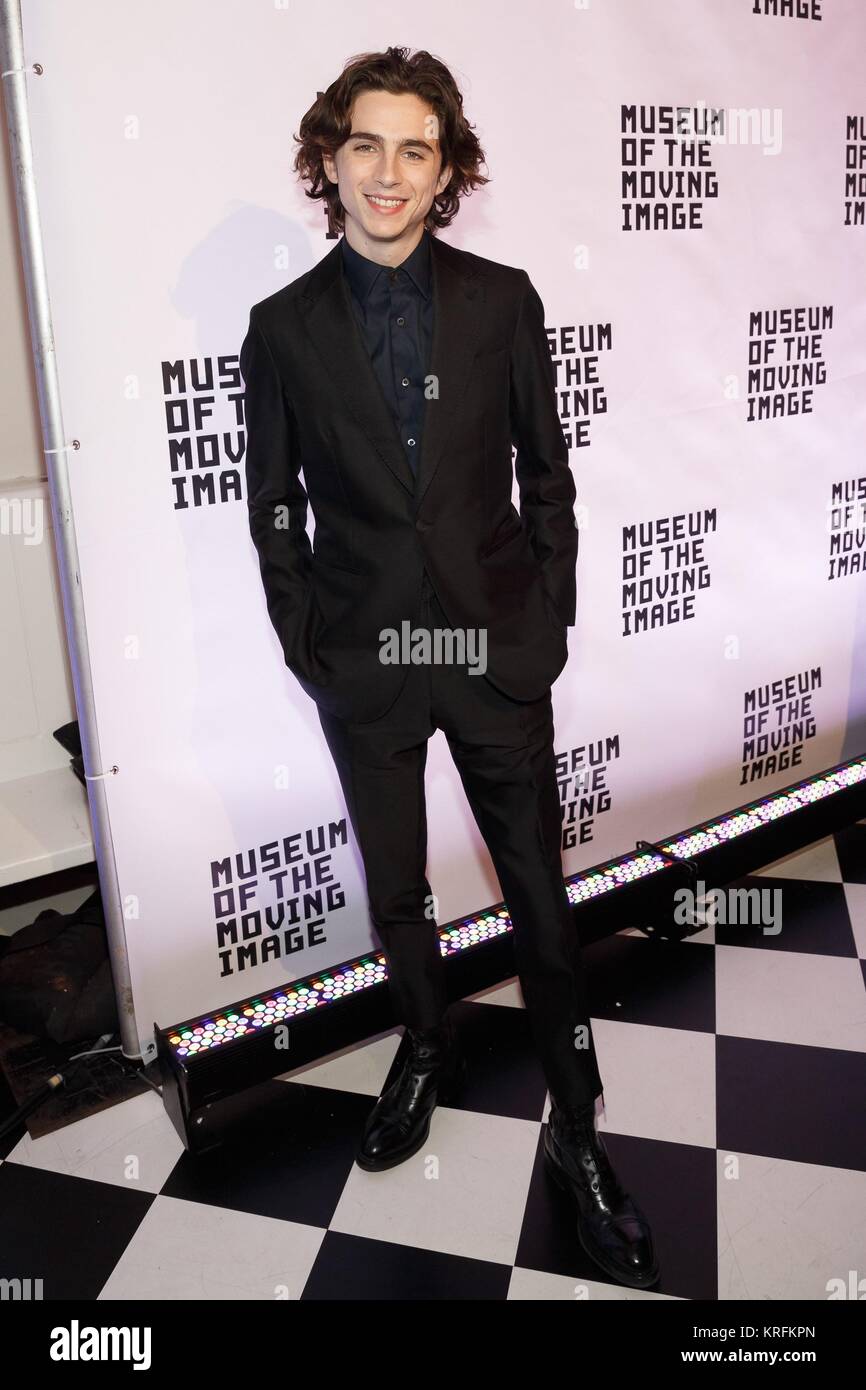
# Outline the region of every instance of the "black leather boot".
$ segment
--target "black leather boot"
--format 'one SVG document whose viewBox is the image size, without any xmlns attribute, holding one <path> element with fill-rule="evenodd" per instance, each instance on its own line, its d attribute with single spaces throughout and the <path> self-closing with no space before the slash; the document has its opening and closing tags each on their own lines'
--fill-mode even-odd
<svg viewBox="0 0 866 1390">
<path fill-rule="evenodd" d="M 446 1020 L 436 1028 L 424 1030 L 406 1028 L 400 1046 L 405 1055 L 399 1076 L 379 1099 L 367 1119 L 356 1158 L 357 1164 L 366 1171 L 379 1171 L 399 1164 L 417 1152 L 427 1140 L 433 1110 L 438 1102 L 446 1103 L 455 1096 L 465 1074 L 465 1060 L 457 1053 L 450 1021 Z"/>
<path fill-rule="evenodd" d="M 557 1107 L 553 1101 L 543 1141 L 544 1154 L 548 1169 L 557 1183 L 576 1200 L 578 1209 L 578 1236 L 585 1251 L 605 1271 L 630 1287 L 646 1288 L 658 1281 L 659 1269 L 653 1249 L 650 1227 L 643 1212 L 619 1183 L 595 1124 L 594 1102 L 582 1107 Z"/>
</svg>

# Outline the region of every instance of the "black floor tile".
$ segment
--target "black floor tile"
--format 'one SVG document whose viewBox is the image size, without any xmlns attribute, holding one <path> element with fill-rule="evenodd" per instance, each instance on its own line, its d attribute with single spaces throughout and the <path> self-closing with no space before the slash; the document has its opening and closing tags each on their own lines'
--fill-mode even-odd
<svg viewBox="0 0 866 1390">
<path fill-rule="evenodd" d="M 755 924 L 714 925 L 714 936 L 717 944 L 751 947 L 842 957 L 856 957 L 856 948 L 843 885 L 803 879 L 745 876 L 727 887 L 734 889 L 776 893 L 780 896 L 766 901 L 768 931 Z M 759 900 L 753 897 L 749 913 L 759 908 Z"/>
<path fill-rule="evenodd" d="M 409 1301 L 468 1300 L 504 1300 L 507 1296 L 513 1267 L 398 1244 L 329 1231 L 324 1238 L 301 1299 Z"/>
<path fill-rule="evenodd" d="M 467 1060 L 467 1078 L 462 1094 L 454 1103 L 456 1108 L 505 1117 L 541 1121 L 547 1092 L 546 1082 L 532 1034 L 528 1015 L 525 1010 L 511 1006 L 461 1001 L 452 1007 L 458 1044 Z"/>
<path fill-rule="evenodd" d="M 0 1278 L 42 1279 L 44 1300 L 96 1300 L 153 1201 L 154 1195 L 116 1185 L 63 1175 L 12 1162 L 0 1164 Z"/>
<path fill-rule="evenodd" d="M 842 877 L 847 883 L 866 884 L 866 823 L 858 822 L 838 832 L 834 836 Z"/>
<path fill-rule="evenodd" d="M 649 1291 L 690 1299 L 716 1299 L 717 1293 L 716 1149 L 670 1143 L 604 1132 L 603 1141 L 620 1181 L 647 1217 L 660 1265 L 660 1281 Z M 543 1156 L 543 1126 L 515 1264 L 571 1278 L 613 1284 L 618 1283 L 584 1252 L 576 1236 L 577 1209 L 573 1200 L 559 1188 L 548 1173 Z"/>
<path fill-rule="evenodd" d="M 866 1171 L 866 1055 L 858 1052 L 720 1035 L 716 1041 L 717 1105 L 717 1142 L 719 1149 L 763 1155 L 786 1160 Z"/>
<path fill-rule="evenodd" d="M 642 939 L 617 935 L 583 949 L 582 956 L 587 969 L 591 1012 L 593 1016 L 618 1021 L 712 1033 L 715 1025 L 715 995 L 714 950 L 712 944 Z"/>
<path fill-rule="evenodd" d="M 307 1224 L 328 1226 L 353 1163 L 364 1120 L 375 1101 L 369 1096 L 284 1081 L 270 1081 L 262 1088 L 263 1102 L 256 1120 L 228 1138 L 220 1148 L 197 1157 L 184 1152 L 161 1191 L 165 1195 Z"/>
</svg>

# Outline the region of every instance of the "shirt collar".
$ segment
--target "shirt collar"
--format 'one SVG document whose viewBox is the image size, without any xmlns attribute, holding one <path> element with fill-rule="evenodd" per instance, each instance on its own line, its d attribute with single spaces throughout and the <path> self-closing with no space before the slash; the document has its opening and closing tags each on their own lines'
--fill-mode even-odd
<svg viewBox="0 0 866 1390">
<path fill-rule="evenodd" d="M 387 268 L 367 258 L 354 249 L 343 234 L 341 241 L 343 268 L 352 290 L 358 300 L 363 303 L 381 272 Z M 397 268 L 405 270 L 424 298 L 429 297 L 431 290 L 431 259 L 429 231 L 425 228 L 419 243 L 412 252 Z"/>
</svg>

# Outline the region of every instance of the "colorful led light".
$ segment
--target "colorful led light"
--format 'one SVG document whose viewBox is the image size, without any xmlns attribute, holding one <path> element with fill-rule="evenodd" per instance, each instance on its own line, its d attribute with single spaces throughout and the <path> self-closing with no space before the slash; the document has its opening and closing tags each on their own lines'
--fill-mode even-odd
<svg viewBox="0 0 866 1390">
<path fill-rule="evenodd" d="M 334 1004 L 343 997 L 383 982 L 388 977 L 384 954 L 366 956 L 273 993 L 266 993 L 232 1005 L 231 1010 L 174 1027 L 166 1039 L 178 1058 L 195 1057 L 203 1050 L 211 1051 L 242 1038 L 253 1029 L 268 1029 L 281 1021 L 322 1006 Z M 822 773 L 690 830 L 659 846 L 669 855 L 679 859 L 693 858 L 866 779 L 866 756 L 827 772 Z M 671 867 L 663 855 L 654 850 L 633 851 L 603 866 L 594 866 L 566 878 L 567 895 L 575 906 Z M 514 929 L 505 904 L 449 924 L 438 932 L 441 955 L 448 956 L 477 946 Z"/>
</svg>

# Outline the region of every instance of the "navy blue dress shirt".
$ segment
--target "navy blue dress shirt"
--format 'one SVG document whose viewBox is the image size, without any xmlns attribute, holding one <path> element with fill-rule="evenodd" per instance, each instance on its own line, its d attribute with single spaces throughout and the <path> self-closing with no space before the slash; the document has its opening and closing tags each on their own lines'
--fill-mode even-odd
<svg viewBox="0 0 866 1390">
<path fill-rule="evenodd" d="M 342 262 L 354 313 L 383 394 L 390 408 L 413 474 L 417 472 L 425 405 L 425 379 L 428 370 L 433 328 L 433 307 L 430 233 L 425 228 L 419 243 L 409 256 L 395 269 L 380 265 L 360 254 L 342 237 Z"/>
</svg>

